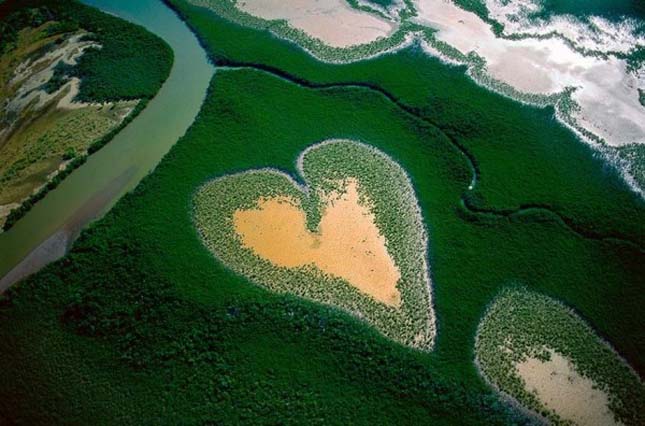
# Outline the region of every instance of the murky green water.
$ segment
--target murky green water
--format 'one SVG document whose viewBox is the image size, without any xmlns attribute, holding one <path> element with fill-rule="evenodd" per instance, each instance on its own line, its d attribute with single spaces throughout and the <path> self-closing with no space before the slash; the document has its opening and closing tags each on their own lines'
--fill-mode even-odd
<svg viewBox="0 0 645 426">
<path fill-rule="evenodd" d="M 0 235 L 0 277 L 4 276 L 38 246 L 52 236 L 62 230 L 73 235 L 84 225 L 103 214 L 125 193 L 135 187 L 138 182 L 154 168 L 171 147 L 192 123 L 205 97 L 206 91 L 214 70 L 207 60 L 206 54 L 186 25 L 160 0 L 83 0 L 88 4 L 143 26 L 165 40 L 174 50 L 175 60 L 170 76 L 157 95 L 148 105 L 145 110 L 126 127 L 105 147 L 90 157 L 86 163 L 70 175 L 59 187 L 52 191 L 9 231 Z"/>
</svg>

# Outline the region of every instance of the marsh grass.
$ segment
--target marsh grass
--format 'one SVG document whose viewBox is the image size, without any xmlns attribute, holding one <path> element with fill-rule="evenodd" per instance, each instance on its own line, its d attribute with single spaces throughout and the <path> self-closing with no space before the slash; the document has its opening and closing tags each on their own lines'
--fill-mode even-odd
<svg viewBox="0 0 645 426">
<path fill-rule="evenodd" d="M 221 65 L 247 65 L 257 66 L 308 86 L 356 83 L 381 89 L 395 100 L 408 107 L 459 145 L 476 161 L 477 183 L 469 193 L 478 200 L 477 207 L 499 210 L 515 210 L 526 204 L 547 206 L 578 225 L 600 232 L 640 241 L 645 240 L 645 228 L 629 218 L 642 217 L 645 201 L 632 193 L 617 170 L 600 155 L 554 119 L 554 109 L 550 107 L 539 108 L 522 105 L 478 86 L 459 70 L 467 69 L 448 65 L 423 53 L 418 46 L 411 46 L 398 52 L 359 62 L 346 64 L 324 63 L 316 60 L 296 46 L 278 39 L 267 30 L 243 27 L 222 17 L 207 9 L 196 7 L 183 0 L 171 0 L 174 6 L 197 32 L 213 61 Z"/>
</svg>

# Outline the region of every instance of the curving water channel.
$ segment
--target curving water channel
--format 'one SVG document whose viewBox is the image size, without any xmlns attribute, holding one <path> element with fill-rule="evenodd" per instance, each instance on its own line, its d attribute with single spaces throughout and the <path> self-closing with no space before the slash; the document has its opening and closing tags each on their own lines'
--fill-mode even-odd
<svg viewBox="0 0 645 426">
<path fill-rule="evenodd" d="M 85 3 L 140 25 L 164 39 L 174 51 L 174 63 L 169 77 L 155 97 L 148 104 L 146 108 L 109 143 L 69 176 L 8 231 L 0 235 L 0 292 L 17 280 L 64 255 L 82 228 L 108 211 L 120 197 L 130 190 L 155 167 L 176 141 L 184 134 L 195 118 L 205 97 L 214 69 L 193 33 L 161 0 L 81 0 Z"/>
</svg>

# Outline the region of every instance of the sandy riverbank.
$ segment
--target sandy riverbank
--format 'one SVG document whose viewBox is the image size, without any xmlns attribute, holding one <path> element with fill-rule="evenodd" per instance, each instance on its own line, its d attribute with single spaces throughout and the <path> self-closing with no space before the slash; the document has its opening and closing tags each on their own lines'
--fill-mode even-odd
<svg viewBox="0 0 645 426">
<path fill-rule="evenodd" d="M 81 80 L 76 77 L 68 78 L 57 76 L 62 80 L 47 88 L 55 77 L 59 66 L 75 66 L 82 55 L 89 49 L 98 49 L 101 45 L 86 39 L 88 33 L 81 31 L 44 38 L 41 34 L 53 23 L 49 22 L 37 28 L 21 30 L 16 48 L 0 55 L 0 128 L 0 182 L 0 224 L 4 224 L 11 211 L 36 194 L 66 168 L 72 158 L 85 155 L 90 145 L 120 124 L 135 108 L 139 101 L 133 100 L 108 103 L 88 103 L 75 100 L 80 90 Z"/>
<path fill-rule="evenodd" d="M 134 173 L 134 169 L 130 168 L 99 191 L 98 191 L 69 218 L 61 228 L 46 239 L 32 251 L 18 264 L 4 276 L 0 278 L 0 293 L 3 292 L 13 284 L 38 271 L 48 264 L 63 257 L 84 226 L 101 215 L 109 204 L 122 190 Z"/>
</svg>

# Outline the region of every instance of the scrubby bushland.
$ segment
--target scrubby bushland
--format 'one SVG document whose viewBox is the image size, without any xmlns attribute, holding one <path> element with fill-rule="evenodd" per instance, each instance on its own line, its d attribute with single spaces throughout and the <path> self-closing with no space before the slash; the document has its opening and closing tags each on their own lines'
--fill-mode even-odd
<svg viewBox="0 0 645 426">
<path fill-rule="evenodd" d="M 368 4 L 374 4 L 383 7 L 388 7 L 396 4 L 396 0 L 363 0 Z"/>
<path fill-rule="evenodd" d="M 256 65 L 309 85 L 322 85 L 342 83 L 355 83 L 381 89 L 440 129 L 473 158 L 478 172 L 477 182 L 472 191 L 479 201 L 478 207 L 502 211 L 513 211 L 525 205 L 547 206 L 571 222 L 593 233 L 630 239 L 642 245 L 645 240 L 645 227 L 630 218 L 642 216 L 645 209 L 645 202 L 628 188 L 619 173 L 592 149 L 554 119 L 552 107 L 538 108 L 522 105 L 478 86 L 457 67 L 449 66 L 422 52 L 418 46 L 412 46 L 397 53 L 348 64 L 321 63 L 294 44 L 279 40 L 267 29 L 260 30 L 233 23 L 205 8 L 196 7 L 183 0 L 166 0 L 174 6 L 197 32 L 213 61 L 221 65 L 242 64 Z"/>
<path fill-rule="evenodd" d="M 461 195 L 478 214 L 458 209 L 462 217 L 487 226 L 500 226 L 507 221 L 527 220 L 568 225 L 583 238 L 577 242 L 596 240 L 616 243 L 615 254 L 608 257 L 624 263 L 628 271 L 638 264 L 645 245 L 645 201 L 625 185 L 621 177 L 589 148 L 555 120 L 551 108 L 542 109 L 525 106 L 481 88 L 455 67 L 448 66 L 412 47 L 394 54 L 350 64 L 321 63 L 296 46 L 278 39 L 269 32 L 243 27 L 220 17 L 211 11 L 189 5 L 185 0 L 169 0 L 196 31 L 214 62 L 223 65 L 251 65 L 274 73 L 308 88 L 337 87 L 329 91 L 356 86 L 369 88 L 388 97 L 395 103 L 420 117 L 423 123 L 441 132 L 455 148 L 461 148 L 474 169 L 461 169 L 470 179 L 462 186 Z M 625 280 L 612 274 L 612 301 L 631 312 L 628 327 L 609 326 L 616 320 L 609 303 L 593 304 L 579 290 L 558 288 L 555 281 L 548 285 L 551 294 L 566 294 L 567 301 L 585 305 L 589 311 L 599 312 L 594 325 L 605 335 L 611 335 L 615 346 L 640 372 L 645 366 L 639 356 L 642 339 L 636 320 L 638 316 L 635 301 L 641 297 L 633 278 Z M 529 277 L 531 282 L 543 280 L 542 267 Z M 542 260 L 538 255 L 534 260 L 535 266 L 553 261 L 554 255 Z M 581 268 L 578 277 L 590 277 L 590 270 Z M 628 240 L 635 244 L 622 246 L 616 238 Z M 365 102 L 358 100 L 357 107 L 366 108 Z M 473 172 L 476 179 L 470 182 Z"/>
<path fill-rule="evenodd" d="M 619 156 L 627 160 L 627 164 L 629 165 L 631 174 L 637 181 L 640 186 L 645 187 L 645 145 L 641 144 L 633 144 L 619 148 Z"/>
<path fill-rule="evenodd" d="M 398 12 L 390 14 L 399 16 L 386 16 L 384 12 L 353 0 L 350 4 L 354 7 L 368 13 L 376 13 L 396 24 L 396 30 L 390 35 L 366 44 L 341 48 L 333 48 L 288 24 L 286 20 L 264 20 L 246 13 L 236 7 L 236 0 L 215 1 L 211 0 L 165 0 L 183 10 L 192 6 L 202 8 L 218 16 L 246 27 L 254 28 L 288 40 L 320 59 L 329 62 L 339 63 L 362 60 L 413 44 L 417 48 L 422 45 L 430 47 L 441 55 L 442 59 L 465 67 L 469 76 L 485 88 L 513 99 L 533 106 L 553 108 L 558 121 L 565 123 L 585 138 L 586 143 L 594 143 L 593 154 L 602 158 L 602 161 L 614 167 L 614 172 L 623 175 L 624 183 L 630 185 L 635 190 L 642 192 L 643 188 L 638 185 L 640 180 L 631 178 L 628 160 L 616 161 L 617 150 L 613 147 L 606 145 L 601 138 L 581 125 L 576 118 L 579 106 L 572 96 L 573 88 L 549 95 L 524 93 L 490 75 L 485 62 L 480 56 L 473 52 L 465 54 L 449 44 L 437 39 L 432 28 L 420 24 L 413 19 L 416 15 L 415 4 L 410 0 L 405 0 Z M 493 30 L 499 34 L 503 29 L 501 25 L 487 16 L 486 6 L 481 2 L 470 0 L 462 0 L 459 5 L 478 14 L 492 26 Z M 637 70 L 645 54 L 645 47 L 627 56 L 619 55 L 628 61 L 630 67 Z M 397 73 L 393 75 L 397 80 L 401 75 Z M 276 62 L 283 62 L 282 58 Z"/>
<path fill-rule="evenodd" d="M 403 111 L 384 96 L 363 88 L 312 90 L 256 70 L 219 70 L 216 74 L 201 113 L 184 138 L 176 144 L 155 172 L 82 237 L 68 257 L 17 287 L 2 312 L 0 334 L 4 342 L 2 357 L 10 368 L 0 370 L 0 395 L 0 414 L 14 418 L 64 410 L 71 420 L 91 415 L 95 423 L 109 423 L 115 415 L 137 420 L 152 418 L 161 423 L 181 419 L 184 423 L 244 421 L 262 416 L 272 419 L 304 419 L 309 422 L 475 424 L 516 423 L 526 420 L 508 415 L 508 406 L 494 398 L 472 364 L 475 329 L 486 306 L 508 279 L 517 280 L 573 303 L 624 354 L 638 350 L 638 340 L 627 340 L 640 332 L 642 261 L 629 247 L 580 237 L 547 216 L 521 215 L 506 219 L 463 216 L 459 198 L 472 179 L 464 157 L 437 128 Z M 321 305 L 274 294 L 253 285 L 216 260 L 202 244 L 193 224 L 191 208 L 196 189 L 209 179 L 254 168 L 274 167 L 296 175 L 294 159 L 307 145 L 331 138 L 349 138 L 368 142 L 395 159 L 410 175 L 428 231 L 434 300 L 439 330 L 433 353 L 414 352 L 384 338 L 358 320 Z M 62 359 L 52 357 L 63 346 L 74 352 Z M 103 386 L 81 386 L 77 371 L 91 384 L 98 380 Z M 110 415 L 103 415 L 98 401 L 105 401 Z M 73 407 L 56 401 L 58 397 L 77 402 Z M 121 394 L 131 395 L 122 405 Z M 624 315 L 614 315 L 618 305 Z"/>
<path fill-rule="evenodd" d="M 241 25 L 262 30 L 269 30 L 273 33 L 300 46 L 317 57 L 327 61 L 338 61 L 342 62 L 360 59 L 373 56 L 401 45 L 406 41 L 406 37 L 414 30 L 425 31 L 420 26 L 409 23 L 403 23 L 393 33 L 386 37 L 381 37 L 369 43 L 345 47 L 333 47 L 316 38 L 311 37 L 305 32 L 290 25 L 284 20 L 266 20 L 256 17 L 237 8 L 235 0 L 191 0 L 190 3 L 203 7 L 203 8 L 226 18 Z M 354 2 L 352 6 L 363 10 L 367 9 L 371 13 L 381 14 L 381 12 Z"/>
<path fill-rule="evenodd" d="M 411 423 L 510 424 L 524 421 L 490 393 L 470 365 L 446 357 L 414 351 L 392 342 L 349 315 L 324 306 L 263 290 L 226 268 L 204 248 L 192 223 L 191 205 L 196 189 L 210 178 L 248 169 L 271 166 L 296 174 L 294 159 L 307 146 L 334 136 L 369 141 L 394 158 L 410 173 L 425 218 L 439 232 L 430 242 L 446 240 L 440 222 L 459 227 L 454 215 L 460 192 L 470 177 L 461 156 L 437 130 L 409 116 L 380 96 L 365 90 L 313 91 L 253 70 L 217 71 L 208 98 L 196 122 L 151 176 L 99 223 L 83 235 L 67 258 L 13 289 L 0 314 L 0 336 L 6 344 L 1 352 L 8 368 L 0 370 L 0 396 L 0 414 L 11 419 L 51 419 L 58 415 L 69 422 L 109 424 L 117 417 L 133 423 L 204 423 L 233 423 L 262 418 L 313 423 Z M 458 323 L 467 324 L 465 315 Z"/>
</svg>

